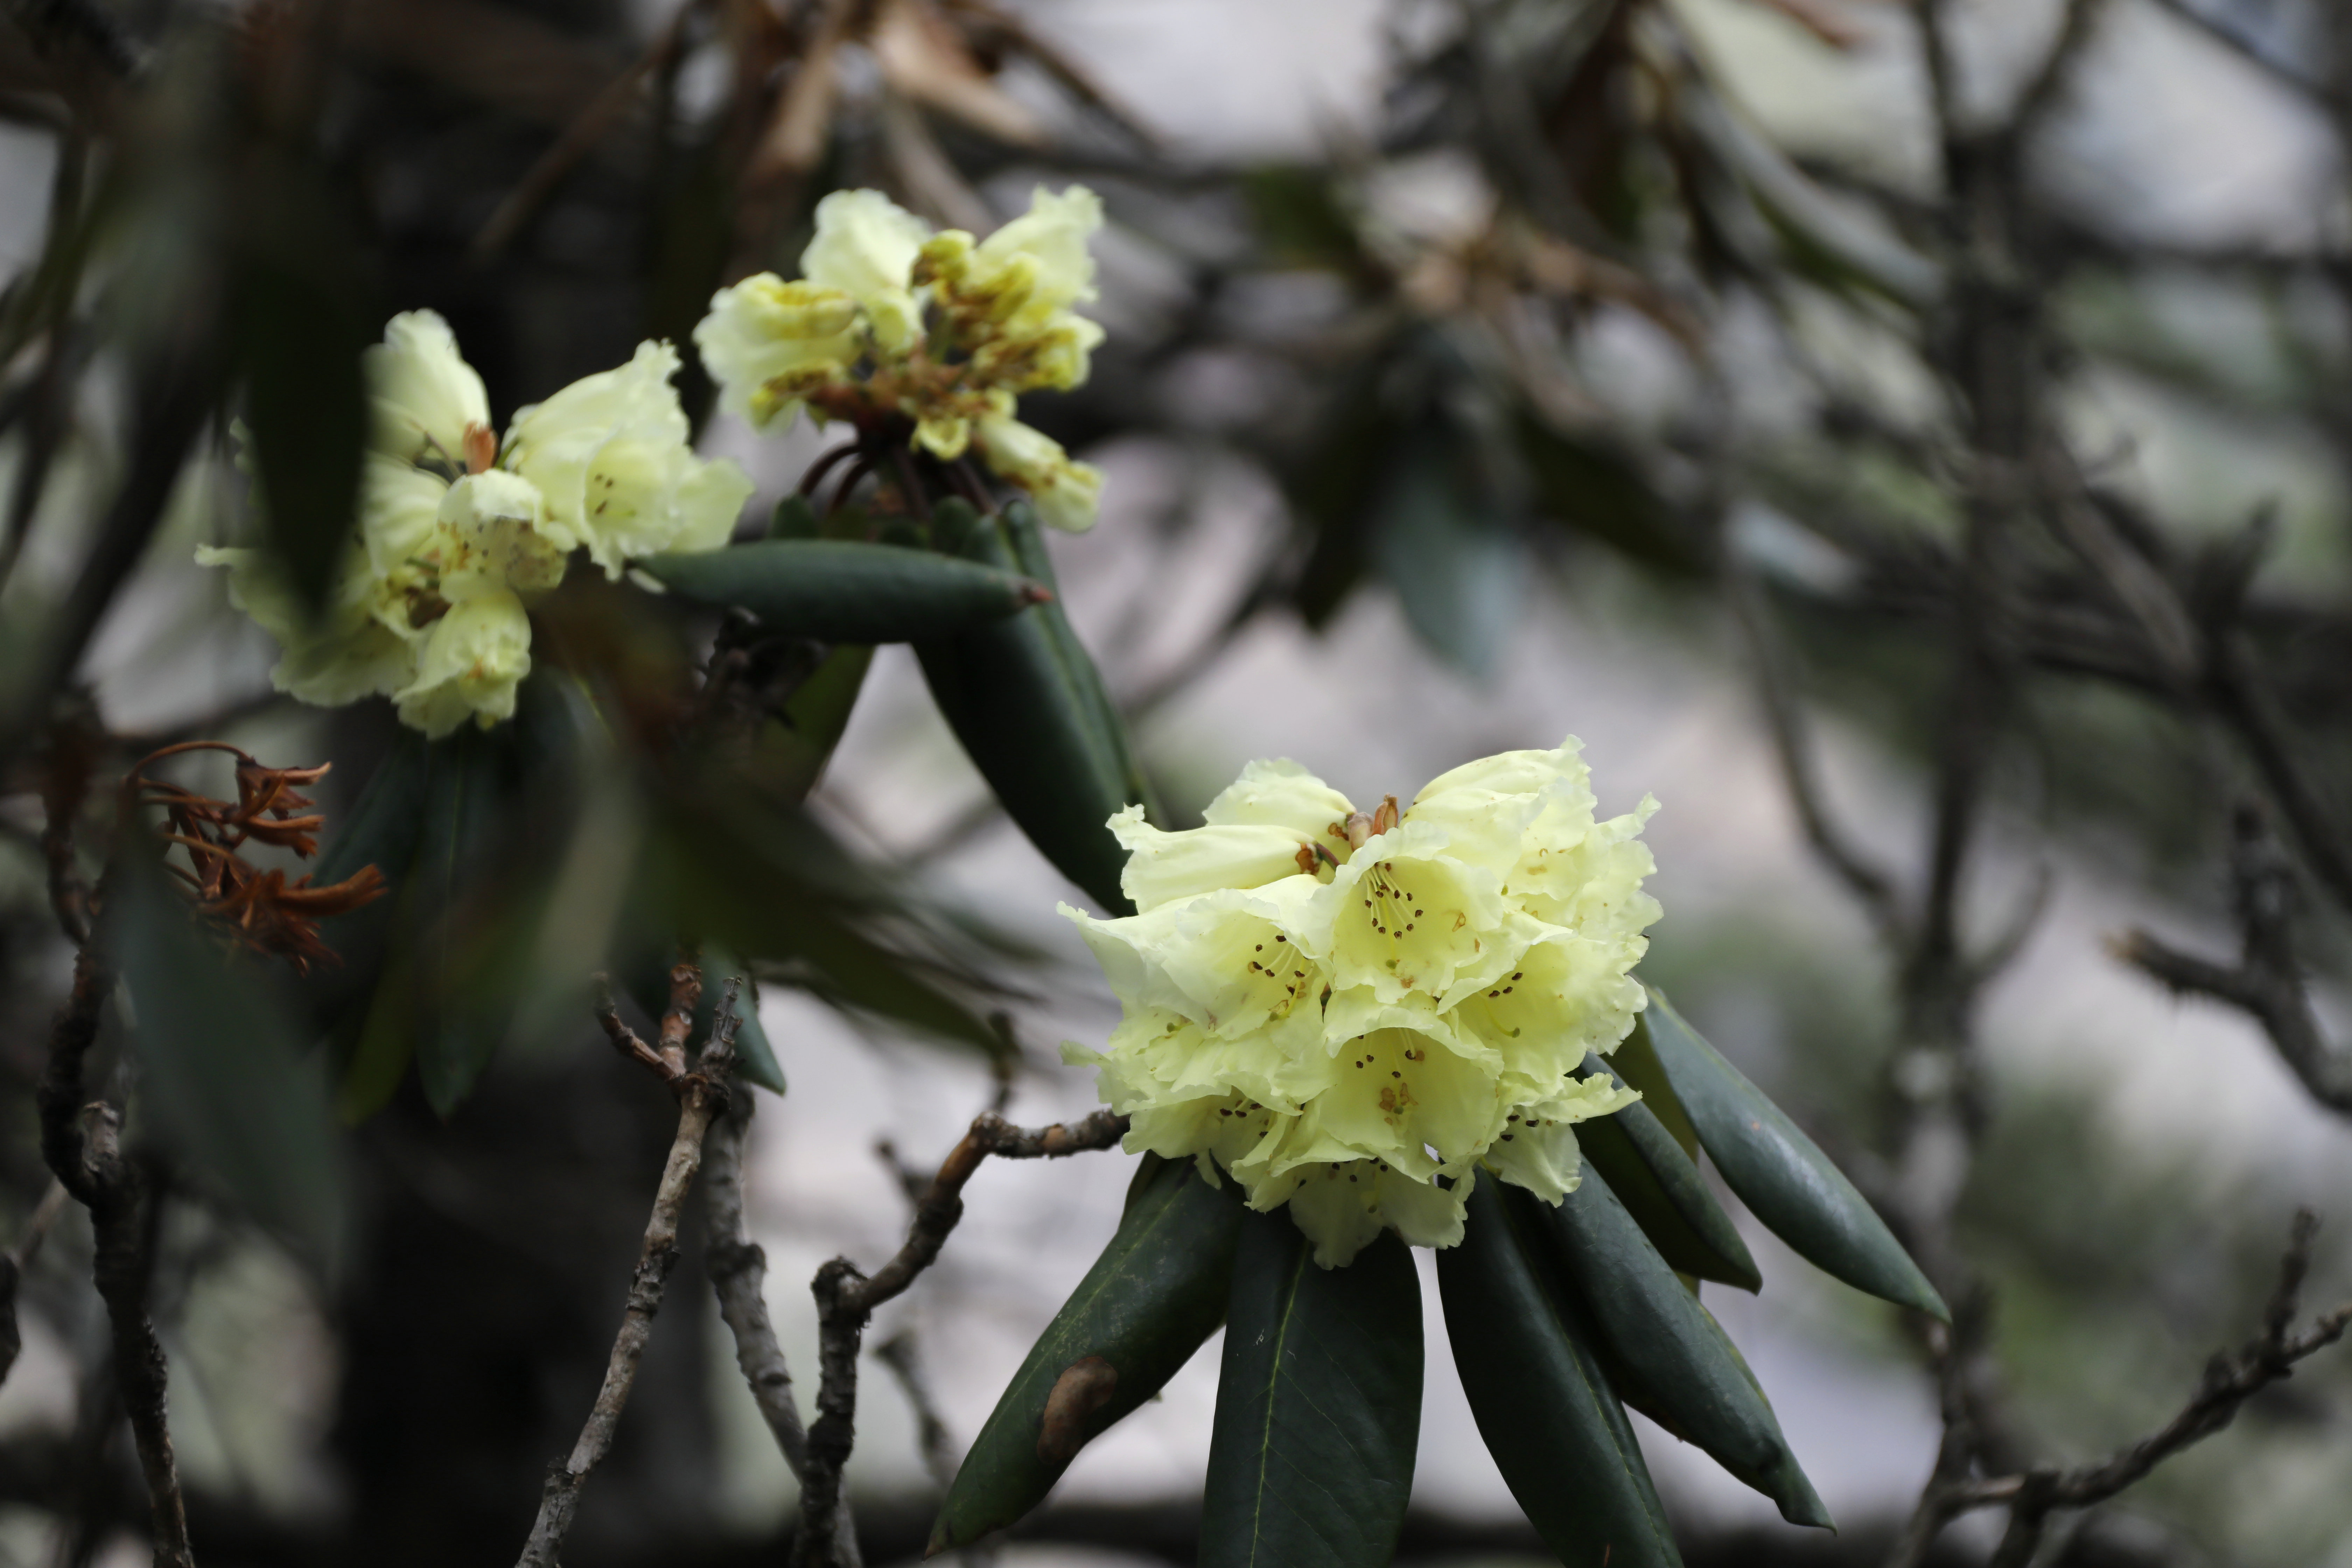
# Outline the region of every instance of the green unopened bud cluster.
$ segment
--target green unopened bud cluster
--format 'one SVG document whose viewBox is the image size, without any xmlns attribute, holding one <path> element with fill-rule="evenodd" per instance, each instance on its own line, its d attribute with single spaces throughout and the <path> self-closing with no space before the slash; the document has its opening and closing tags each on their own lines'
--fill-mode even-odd
<svg viewBox="0 0 2352 1568">
<path fill-rule="evenodd" d="M 1574 738 L 1554 750 L 1512 752 L 1464 765 L 1433 780 L 1401 812 L 1391 798 L 1369 814 L 1293 762 L 1253 762 L 1190 831 L 1157 831 L 1132 807 L 1109 824 L 1130 854 L 1121 884 L 1139 913 L 1104 921 L 1064 906 L 1101 963 L 1125 1014 L 1104 1051 L 1066 1045 L 1066 1060 L 1097 1067 L 1103 1098 L 1133 1119 L 1128 1149 L 1198 1159 L 1204 1175 L 1230 1174 L 1262 1212 L 1286 1205 L 1325 1268 L 1344 1264 L 1387 1226 L 1415 1246 L 1448 1247 L 1462 1238 L 1465 1198 L 1482 1171 L 1557 1203 L 1580 1179 L 1574 1123 L 1619 1110 L 1637 1098 L 1605 1075 L 1579 1076 L 1588 1052 L 1609 1053 L 1631 1029 L 1646 994 L 1632 975 L 1659 907 L 1641 888 L 1655 863 L 1637 835 L 1656 804 L 1601 822 Z"/>
<path fill-rule="evenodd" d="M 757 428 L 787 427 L 804 407 L 814 416 L 869 423 L 895 416 L 913 422 L 912 443 L 945 461 L 973 452 L 997 476 L 1029 491 L 1044 521 L 1075 532 L 1093 524 L 1102 476 L 1014 416 L 1021 393 L 1068 389 L 1084 383 L 1103 329 L 1070 309 L 1097 296 L 1088 238 L 1102 224 L 1099 198 L 1075 185 L 1057 195 L 1039 188 L 1029 211 L 980 241 L 960 229 L 937 232 L 875 190 L 835 191 L 817 204 L 814 233 L 794 281 L 762 272 L 717 294 L 694 339 L 728 408 Z"/>
<path fill-rule="evenodd" d="M 529 602 L 559 584 L 576 549 L 616 579 L 634 556 L 724 546 L 753 486 L 736 463 L 698 459 L 672 381 L 680 363 L 669 344 L 645 342 L 625 366 L 582 379 L 518 415 L 502 440 L 494 433 L 484 387 L 440 316 L 422 310 L 394 317 L 364 360 L 373 412 L 355 527 L 323 605 L 313 615 L 274 555 L 259 549 L 199 549 L 199 563 L 229 567 L 231 601 L 273 635 L 284 650 L 271 674 L 276 687 L 304 701 L 332 707 L 380 693 L 394 700 L 403 722 L 437 739 L 471 719 L 485 728 L 513 714 L 517 686 L 530 668 Z"/>
</svg>

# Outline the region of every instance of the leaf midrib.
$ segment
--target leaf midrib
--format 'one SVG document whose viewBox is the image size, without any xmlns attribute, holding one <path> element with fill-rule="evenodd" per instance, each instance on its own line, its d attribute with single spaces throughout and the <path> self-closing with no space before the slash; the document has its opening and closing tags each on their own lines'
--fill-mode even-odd
<svg viewBox="0 0 2352 1568">
<path fill-rule="evenodd" d="M 1254 1566 L 1257 1562 L 1272 1451 L 1272 1433 L 1287 1333 L 1298 1294 L 1299 1281 L 1308 1262 L 1308 1249 L 1302 1245 L 1297 1250 L 1285 1291 L 1280 1317 L 1277 1323 L 1266 1387 L 1266 1408 L 1259 1447 L 1259 1471 L 1251 1503 L 1251 1534 L 1247 1563 Z"/>
</svg>

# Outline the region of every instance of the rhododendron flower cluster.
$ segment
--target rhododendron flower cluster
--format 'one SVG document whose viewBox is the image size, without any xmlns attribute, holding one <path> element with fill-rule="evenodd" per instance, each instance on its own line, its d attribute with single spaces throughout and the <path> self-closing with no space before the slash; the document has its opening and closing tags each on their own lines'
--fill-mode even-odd
<svg viewBox="0 0 2352 1568">
<path fill-rule="evenodd" d="M 420 310 L 395 316 L 364 361 L 373 415 L 354 529 L 324 604 L 313 615 L 274 555 L 265 550 L 199 548 L 198 562 L 230 568 L 230 598 L 281 644 L 273 683 L 299 700 L 333 707 L 381 693 L 395 700 L 402 721 L 437 739 L 471 718 L 485 728 L 513 714 L 517 687 L 530 668 L 528 602 L 559 583 L 575 549 L 617 579 L 628 560 L 662 552 L 711 550 L 726 544 L 753 485 L 736 463 L 698 459 L 672 381 L 680 361 L 667 343 L 644 342 L 627 365 L 581 379 L 517 416 L 502 442 L 492 426 L 485 388 L 439 315 Z"/>
<path fill-rule="evenodd" d="M 1109 824 L 1130 855 L 1122 883 L 1139 913 L 1099 920 L 1064 905 L 1102 965 L 1125 1014 L 1103 1052 L 1067 1045 L 1066 1060 L 1097 1067 L 1103 1098 L 1132 1119 L 1128 1149 L 1198 1159 L 1206 1176 L 1231 1175 L 1262 1212 L 1286 1205 L 1326 1268 L 1346 1263 L 1386 1226 L 1417 1246 L 1458 1242 L 1469 1186 L 1486 1173 L 1557 1203 L 1580 1179 L 1574 1123 L 1616 1110 L 1638 1098 L 1604 1074 L 1581 1074 L 1589 1052 L 1609 1053 L 1631 1028 L 1646 994 L 1632 975 L 1659 908 L 1641 889 L 1654 862 L 1637 835 L 1656 804 L 1601 822 L 1574 738 L 1554 750 L 1512 752 L 1469 763 L 1433 780 L 1401 811 L 1393 795 L 1368 813 L 1291 761 L 1254 762 L 1207 809 L 1202 827 L 1163 833 L 1130 807 Z"/>
<path fill-rule="evenodd" d="M 1013 417 L 1021 393 L 1068 389 L 1084 383 L 1103 329 L 1070 308 L 1096 298 L 1089 237 L 1101 225 L 1101 202 L 1092 192 L 1075 184 L 1058 195 L 1037 189 L 1030 210 L 980 241 L 960 229 L 937 232 L 875 190 L 835 191 L 817 204 L 814 237 L 803 255 L 798 280 L 763 272 L 717 293 L 694 339 L 728 408 L 757 428 L 787 427 L 802 410 L 866 426 L 895 416 L 911 423 L 911 443 L 946 461 L 973 452 L 997 476 L 1029 491 L 1044 521 L 1075 532 L 1093 524 L 1102 482 L 1098 470 L 1070 458 L 1060 444 Z"/>
</svg>

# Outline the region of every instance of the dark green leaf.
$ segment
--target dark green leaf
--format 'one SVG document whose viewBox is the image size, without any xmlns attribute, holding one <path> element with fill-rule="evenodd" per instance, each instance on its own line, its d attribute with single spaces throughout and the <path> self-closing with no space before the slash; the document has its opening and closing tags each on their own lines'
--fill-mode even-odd
<svg viewBox="0 0 2352 1568">
<path fill-rule="evenodd" d="M 1060 597 L 1060 587 L 1033 505 L 1017 499 L 1004 506 L 1001 521 L 1019 570 L 1045 586 L 1055 598 L 1041 607 L 1043 624 L 1047 627 L 1073 687 L 1080 693 L 1092 713 L 1097 745 L 1108 756 L 1125 782 L 1127 802 L 1145 804 L 1147 815 L 1156 819 L 1160 813 L 1128 738 L 1124 720 L 1111 700 L 1097 668 L 1071 624 Z"/>
<path fill-rule="evenodd" d="M 1598 1173 L 1588 1169 L 1579 1187 L 1557 1205 L 1548 1205 L 1522 1192 L 1507 1194 L 1531 1222 L 1524 1228 L 1549 1236 L 1603 1346 L 1616 1384 L 1630 1402 L 1673 1433 L 1708 1452 L 1734 1476 L 1775 1501 L 1785 1519 L 1798 1524 L 1831 1526 L 1830 1517 L 1791 1454 L 1768 1404 L 1720 1330 L 1662 1258 Z"/>
<path fill-rule="evenodd" d="M 1658 491 L 1628 454 L 1589 433 L 1562 433 L 1533 411 L 1522 410 L 1516 420 L 1517 446 L 1539 513 L 1644 563 L 1677 576 L 1694 576 L 1706 569 L 1704 548 L 1681 512 Z"/>
<path fill-rule="evenodd" d="M 1233 1277 L 1236 1240 L 1244 1208 L 1234 1188 L 1211 1189 L 1190 1161 L 1163 1163 L 1143 1177 L 1113 1238 L 1024 1361 L 966 1457 L 948 1493 L 929 1542 L 930 1553 L 964 1545 L 1016 1521 L 1040 1502 L 1082 1446 L 1158 1392 L 1222 1322 Z M 1057 1420 L 1047 1426 L 1049 1400 Z"/>
<path fill-rule="evenodd" d="M 1345 1268 L 1321 1269 L 1288 1213 L 1245 1215 L 1234 1270 L 1202 1513 L 1201 1562 L 1235 1568 L 1385 1568 L 1394 1553 L 1410 1496 L 1420 1417 L 1423 1359 L 1419 1282 L 1410 1250 L 1393 1233 L 1384 1232 Z"/>
<path fill-rule="evenodd" d="M 281 158 L 265 158 L 242 184 L 245 223 L 233 275 L 232 316 L 257 479 L 273 544 L 307 603 L 321 605 L 351 538 L 370 414 L 360 357 L 373 326 L 358 295 L 359 267 L 341 206 L 311 172 Z"/>
<path fill-rule="evenodd" d="M 1701 1151 L 1697 1132 L 1659 1060 L 1645 1014 L 1636 1014 L 1631 1032 L 1600 1066 L 1644 1096 L 1643 1102 L 1688 1160 L 1696 1163 Z"/>
<path fill-rule="evenodd" d="M 924 551 L 850 541 L 772 539 L 716 551 L 653 556 L 638 564 L 680 597 L 750 610 L 772 632 L 828 643 L 869 644 L 937 637 L 1011 616 L 1041 599 L 1046 589 L 1011 572 Z"/>
<path fill-rule="evenodd" d="M 1087 654 L 1062 620 L 1058 602 L 1034 605 L 1013 618 L 916 646 L 934 700 L 1008 813 L 1048 861 L 1108 911 L 1124 912 L 1129 907 L 1119 886 L 1126 857 L 1105 824 L 1141 795 L 1126 744 Z M 934 509 L 933 525 L 942 538 L 959 539 L 970 557 L 1009 573 L 1019 561 L 1010 532 L 999 521 L 975 518 L 962 502 L 948 501 Z"/>
<path fill-rule="evenodd" d="M 1373 544 L 1382 574 L 1397 592 L 1415 632 L 1439 655 L 1465 672 L 1482 677 L 1490 672 L 1515 622 L 1527 567 L 1524 547 L 1510 521 L 1465 471 L 1470 459 L 1460 445 L 1424 433 L 1396 466 L 1378 506 Z"/>
<path fill-rule="evenodd" d="M 801 984 L 827 1001 L 879 1014 L 931 1035 L 998 1053 L 1006 1048 L 1003 1035 L 922 977 L 912 964 L 865 935 L 847 917 L 857 910 L 843 889 L 824 885 L 816 860 L 839 851 L 796 813 L 763 813 L 703 797 L 666 813 L 649 837 L 639 891 L 632 902 L 640 911 L 660 911 L 687 940 L 717 944 L 746 958 L 797 961 L 808 968 Z"/>
<path fill-rule="evenodd" d="M 487 732 L 469 725 L 431 744 L 423 826 L 415 865 L 414 886 L 415 1014 L 414 1056 L 427 1102 L 445 1117 L 468 1094 L 506 1034 L 507 1014 L 492 998 L 498 987 L 474 984 L 483 966 L 483 924 L 473 896 L 496 856 L 513 767 L 512 726 Z"/>
<path fill-rule="evenodd" d="M 772 512 L 766 537 L 772 540 L 812 540 L 823 537 L 823 524 L 808 497 L 793 491 L 779 500 Z"/>
<path fill-rule="evenodd" d="M 319 886 L 338 882 L 373 864 L 394 885 L 408 873 L 421 828 L 426 788 L 428 744 L 421 733 L 402 725 L 392 746 L 341 822 L 331 826 L 312 878 Z"/>
<path fill-rule="evenodd" d="M 1874 1211 L 1822 1152 L 1766 1096 L 1694 1031 L 1653 987 L 1646 1017 L 1660 1062 L 1708 1155 L 1736 1194 L 1764 1225 L 1815 1266 L 1870 1294 L 1948 1320 L 1948 1307 Z"/>
<path fill-rule="evenodd" d="M 228 953 L 200 931 L 189 903 L 173 890 L 159 865 L 145 863 L 121 866 L 115 876 L 120 961 L 136 1016 L 135 1046 L 144 1074 L 142 1100 L 189 1158 L 217 1179 L 230 1197 L 323 1266 L 331 1265 L 345 1194 L 318 1058 L 303 1058 L 273 976 L 258 959 Z"/>
<path fill-rule="evenodd" d="M 1645 1102 L 1577 1127 L 1579 1148 L 1591 1167 L 1607 1179 L 1646 1236 L 1675 1271 L 1754 1291 L 1760 1288 L 1760 1275 L 1748 1247 L 1707 1186 L 1696 1164 L 1681 1151 Z"/>
<path fill-rule="evenodd" d="M 763 727 L 752 772 L 761 784 L 775 788 L 784 798 L 796 802 L 805 798 L 817 782 L 845 729 L 873 658 L 872 646 L 852 645 L 834 648 L 785 703 L 781 721 Z"/>
<path fill-rule="evenodd" d="M 1479 1430 L 1514 1496 L 1549 1547 L 1570 1568 L 1679 1568 L 1680 1559 L 1627 1418 L 1593 1350 L 1580 1310 L 1565 1292 L 1548 1289 L 1516 1229 L 1497 1183 L 1482 1177 L 1470 1195 L 1464 1241 L 1437 1254 L 1441 1294 L 1453 1352 Z"/>
</svg>

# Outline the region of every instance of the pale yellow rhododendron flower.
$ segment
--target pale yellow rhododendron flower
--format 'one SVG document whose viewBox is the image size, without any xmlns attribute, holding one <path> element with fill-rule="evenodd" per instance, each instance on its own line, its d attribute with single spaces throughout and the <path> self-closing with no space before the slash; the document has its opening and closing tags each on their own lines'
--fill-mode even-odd
<svg viewBox="0 0 2352 1568">
<path fill-rule="evenodd" d="M 1103 329 L 1071 308 L 1097 298 L 1090 238 L 1103 223 L 1100 200 L 1075 185 L 1059 194 L 1036 189 L 1029 210 L 982 241 L 958 229 L 935 233 L 875 190 L 835 191 L 822 201 L 796 281 L 765 272 L 719 291 L 693 335 L 726 408 L 758 429 L 790 425 L 804 406 L 822 419 L 846 418 L 868 432 L 895 421 L 910 443 L 945 462 L 973 454 L 1001 479 L 1029 490 L 1045 522 L 1075 532 L 1093 524 L 1103 480 L 1097 469 L 1072 460 L 1058 444 L 1014 418 L 1016 395 L 1033 390 L 1067 390 L 1086 381 Z"/>
<path fill-rule="evenodd" d="M 629 559 L 671 551 L 705 551 L 724 546 L 754 486 L 732 460 L 705 461 L 693 456 L 687 419 L 671 382 L 681 365 L 676 351 L 667 343 L 646 342 L 626 365 L 574 382 L 543 403 L 520 411 L 509 431 L 504 465 L 537 487 L 545 499 L 547 531 L 567 548 L 582 546 L 612 580 L 619 579 Z"/>
<path fill-rule="evenodd" d="M 1556 1203 L 1580 1180 L 1574 1123 L 1617 1110 L 1638 1098 L 1604 1075 L 1579 1076 L 1588 1053 L 1612 1051 L 1646 1000 L 1632 974 L 1659 908 L 1641 889 L 1654 864 L 1638 832 L 1656 804 L 1601 822 L 1574 738 L 1556 749 L 1492 756 L 1441 775 L 1400 813 L 1392 797 L 1368 814 L 1293 762 L 1255 762 L 1206 809 L 1202 827 L 1163 833 L 1130 807 L 1109 824 L 1130 855 L 1121 883 L 1139 913 L 1104 921 L 1064 906 L 1102 965 L 1125 1016 L 1102 1052 L 1066 1045 L 1066 1060 L 1097 1067 L 1102 1096 L 1132 1120 L 1127 1148 L 1199 1161 L 1206 1176 L 1232 1175 L 1260 1211 L 1286 1205 L 1324 1268 L 1345 1264 L 1385 1227 L 1414 1245 L 1447 1247 L 1461 1239 L 1467 1193 L 1483 1172 Z"/>
<path fill-rule="evenodd" d="M 470 719 L 486 728 L 513 715 L 517 686 L 530 668 L 528 600 L 558 585 L 572 551 L 583 549 L 613 579 L 636 556 L 723 546 L 753 486 L 735 463 L 696 458 L 671 380 L 680 363 L 668 344 L 643 343 L 626 366 L 580 380 L 520 415 L 502 444 L 490 427 L 486 392 L 441 317 L 421 310 L 395 316 L 362 360 L 374 411 L 352 532 L 328 602 L 315 618 L 307 614 L 279 563 L 263 550 L 199 548 L 198 563 L 230 568 L 230 599 L 282 645 L 273 683 L 299 700 L 333 707 L 378 694 L 394 699 L 403 721 L 437 739 Z"/>
</svg>

